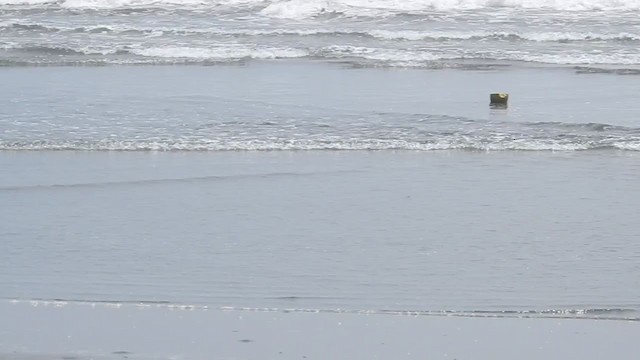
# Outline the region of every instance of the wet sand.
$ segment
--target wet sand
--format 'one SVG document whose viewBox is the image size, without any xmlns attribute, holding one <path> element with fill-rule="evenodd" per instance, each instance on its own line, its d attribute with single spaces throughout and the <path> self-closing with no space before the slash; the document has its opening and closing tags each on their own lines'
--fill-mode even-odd
<svg viewBox="0 0 640 360">
<path fill-rule="evenodd" d="M 603 320 L 502 318 L 310 313 L 272 311 L 226 311 L 218 309 L 181 310 L 158 306 L 88 304 L 47 304 L 31 302 L 13 303 L 3 302 L 0 306 L 0 359 L 229 359 L 397 359 L 401 358 L 477 360 L 518 359 L 633 359 L 637 354 L 637 340 L 640 336 L 639 322 Z"/>
</svg>

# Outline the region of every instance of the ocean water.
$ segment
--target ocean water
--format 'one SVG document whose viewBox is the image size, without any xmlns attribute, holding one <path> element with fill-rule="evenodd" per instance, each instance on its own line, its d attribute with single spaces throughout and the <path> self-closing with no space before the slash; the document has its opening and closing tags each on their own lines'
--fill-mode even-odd
<svg viewBox="0 0 640 360">
<path fill-rule="evenodd" d="M 138 1 L 73 0 L 59 1 L 0 0 L 0 267 L 0 298 L 5 302 L 64 305 L 70 303 L 112 306 L 133 304 L 163 308 L 218 309 L 340 313 L 593 318 L 640 320 L 640 251 L 638 219 L 640 161 L 639 86 L 640 2 L 616 0 L 566 1 Z M 510 93 L 509 109 L 489 109 L 488 94 L 501 91 Z"/>
<path fill-rule="evenodd" d="M 517 63 L 585 66 L 586 71 L 619 71 L 637 74 L 640 60 L 637 50 L 640 39 L 639 1 L 635 0 L 424 0 L 158 0 L 1 0 L 0 5 L 0 64 L 9 65 L 206 64 L 250 61 L 254 59 L 286 59 L 295 58 L 329 62 L 344 62 L 357 66 L 440 68 L 496 67 Z"/>
<path fill-rule="evenodd" d="M 555 316 L 639 319 L 640 257 L 636 211 L 640 196 L 637 179 L 640 172 L 632 106 L 606 110 L 588 103 L 607 90 L 636 88 L 635 77 L 606 74 L 579 75 L 570 70 L 515 69 L 496 71 L 351 69 L 329 64 L 286 63 L 225 67 L 172 67 L 4 68 L 1 75 L 15 85 L 1 96 L 3 112 L 0 187 L 2 227 L 0 247 L 0 296 L 7 301 L 53 304 L 149 304 L 162 307 L 289 310 L 294 311 L 443 314 L 448 313 L 494 316 Z M 510 109 L 490 110 L 484 90 L 476 99 L 471 94 L 486 85 L 512 79 L 515 96 Z M 554 88 L 559 100 L 544 104 L 526 99 Z M 448 97 L 459 90 L 471 97 Z M 517 79 L 529 79 L 528 86 L 517 85 Z M 430 93 L 433 83 L 444 84 Z M 621 99 L 634 102 L 630 93 Z"/>
</svg>

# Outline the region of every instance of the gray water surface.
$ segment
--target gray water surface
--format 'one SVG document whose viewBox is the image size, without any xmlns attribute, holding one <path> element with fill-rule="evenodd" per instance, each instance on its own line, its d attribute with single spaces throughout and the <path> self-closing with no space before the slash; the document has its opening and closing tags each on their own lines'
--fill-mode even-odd
<svg viewBox="0 0 640 360">
<path fill-rule="evenodd" d="M 12 66 L 136 64 L 199 64 L 242 63 L 254 60 L 310 59 L 325 62 L 345 62 L 358 66 L 429 68 L 488 68 L 520 65 L 587 66 L 601 70 L 611 68 L 638 73 L 640 33 L 637 14 L 639 7 L 636 1 L 579 0 L 553 1 L 455 1 L 437 0 L 375 1 L 349 0 L 320 1 L 278 0 L 117 0 L 1 0 L 0 5 L 0 64 Z"/>
<path fill-rule="evenodd" d="M 244 66 L 222 66 L 108 67 L 0 68 L 0 75 L 9 86 L 0 86 L 0 150 L 226 151 L 231 150 L 416 150 L 425 151 L 458 149 L 488 151 L 520 150 L 535 151 L 568 151 L 601 149 L 640 151 L 639 107 L 636 96 L 640 89 L 637 77 L 609 74 L 579 74 L 567 69 L 518 69 L 499 71 L 454 71 L 355 69 L 306 62 L 270 63 L 266 62 Z M 488 108 L 489 93 L 509 92 L 510 104 L 507 110 Z"/>
<path fill-rule="evenodd" d="M 638 318 L 640 279 L 637 206 L 640 202 L 636 78 L 609 74 L 578 74 L 566 69 L 519 69 L 500 71 L 443 71 L 358 69 L 294 62 L 206 67 L 0 68 L 5 84 L 0 93 L 0 298 L 27 302 L 136 303 L 176 306 L 291 309 L 319 311 L 447 313 Z M 497 87 L 508 90 L 512 97 L 507 110 L 488 109 L 488 93 Z"/>
<path fill-rule="evenodd" d="M 640 168 L 636 156 L 603 152 L 581 154 L 361 152 L 245 153 L 150 153 L 2 152 L 0 162 L 13 173 L 2 173 L 0 192 L 2 231 L 0 277 L 2 298 L 101 301 L 162 302 L 216 306 L 370 310 L 541 311 L 551 309 L 581 310 L 626 309 L 638 311 L 640 261 L 635 216 L 640 194 L 636 182 Z"/>
</svg>

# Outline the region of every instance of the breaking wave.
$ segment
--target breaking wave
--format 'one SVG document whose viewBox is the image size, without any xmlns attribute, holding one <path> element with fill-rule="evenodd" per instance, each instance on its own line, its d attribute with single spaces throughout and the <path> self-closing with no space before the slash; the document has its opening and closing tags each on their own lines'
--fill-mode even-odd
<svg viewBox="0 0 640 360">
<path fill-rule="evenodd" d="M 528 53 L 517 50 L 493 50 L 479 49 L 474 51 L 452 48 L 403 49 L 346 45 L 332 45 L 316 47 L 279 47 L 254 44 L 218 44 L 206 47 L 188 46 L 161 46 L 143 47 L 139 45 L 126 45 L 114 46 L 110 44 L 85 46 L 60 46 L 0 43 L 0 51 L 11 55 L 0 58 L 0 62 L 6 65 L 21 64 L 34 66 L 41 65 L 79 65 L 96 63 L 111 64 L 205 64 L 211 62 L 235 62 L 241 60 L 264 60 L 305 58 L 332 61 L 336 60 L 360 66 L 422 68 L 473 68 L 503 64 L 517 63 L 526 64 L 545 64 L 561 66 L 586 66 L 600 65 L 633 66 L 640 64 L 640 53 L 615 53 L 589 54 L 579 51 L 567 51 L 561 54 L 544 54 Z"/>
<path fill-rule="evenodd" d="M 149 57 L 170 58 L 185 58 L 198 59 L 221 60 L 230 60 L 247 58 L 256 59 L 274 59 L 304 57 L 308 54 L 304 50 L 292 49 L 262 48 L 251 48 L 244 46 L 226 46 L 212 49 L 201 48 L 183 47 L 165 47 L 151 48 L 129 51 L 133 54 Z"/>
<path fill-rule="evenodd" d="M 56 33 L 60 32 L 97 34 L 106 33 L 129 35 L 164 36 L 196 35 L 250 37 L 270 36 L 293 37 L 319 36 L 328 37 L 348 36 L 386 40 L 425 41 L 437 42 L 458 41 L 470 40 L 475 41 L 485 41 L 489 40 L 518 42 L 519 41 L 544 42 L 600 42 L 604 41 L 623 42 L 633 42 L 640 41 L 640 34 L 622 32 L 618 33 L 570 32 L 511 32 L 442 30 L 436 31 L 400 30 L 361 30 L 326 28 L 303 28 L 299 29 L 279 28 L 268 29 L 238 28 L 231 28 L 227 29 L 219 27 L 207 28 L 169 27 L 156 27 L 142 28 L 124 25 L 67 26 L 47 24 L 12 22 L 0 23 L 0 31 L 20 31 L 40 33 Z"/>
<path fill-rule="evenodd" d="M 30 58 L 21 58 L 15 61 L 19 64 L 32 65 L 76 65 L 89 64 L 98 62 L 106 64 L 201 64 L 209 62 L 233 62 L 246 59 L 264 60 L 273 59 L 300 58 L 309 55 L 305 50 L 290 48 L 278 48 L 263 46 L 250 46 L 229 44 L 210 48 L 203 48 L 183 46 L 173 46 L 138 48 L 127 46 L 112 47 L 106 46 L 100 47 L 96 46 L 90 47 L 61 47 L 41 45 L 12 47 L 7 45 L 4 49 L 23 54 L 31 54 Z M 8 65 L 12 64 L 11 60 L 0 61 Z"/>
</svg>

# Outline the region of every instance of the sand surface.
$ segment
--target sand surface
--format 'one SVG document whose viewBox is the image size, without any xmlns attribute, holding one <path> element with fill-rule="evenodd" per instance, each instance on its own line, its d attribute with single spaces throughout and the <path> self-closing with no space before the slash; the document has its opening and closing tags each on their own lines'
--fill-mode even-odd
<svg viewBox="0 0 640 360">
<path fill-rule="evenodd" d="M 516 359 L 634 359 L 638 352 L 637 340 L 640 336 L 639 322 L 602 320 L 564 319 L 492 318 L 312 313 L 256 311 L 184 310 L 156 306 L 81 304 L 60 305 L 39 303 L 5 303 L 0 304 L 0 359 L 309 359 L 397 359 L 401 358 L 477 360 Z"/>
</svg>

